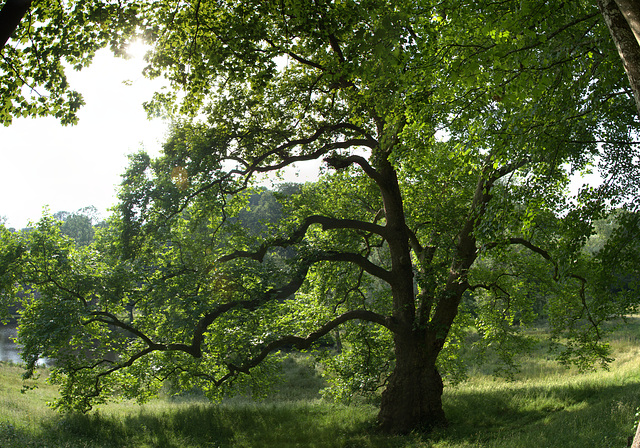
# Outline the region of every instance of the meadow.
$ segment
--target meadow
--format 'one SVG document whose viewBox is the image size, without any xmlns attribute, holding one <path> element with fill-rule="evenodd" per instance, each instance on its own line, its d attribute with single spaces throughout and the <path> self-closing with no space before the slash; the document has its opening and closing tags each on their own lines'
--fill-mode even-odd
<svg viewBox="0 0 640 448">
<path fill-rule="evenodd" d="M 86 415 L 59 414 L 45 405 L 57 395 L 54 387 L 41 383 L 38 388 L 22 394 L 21 367 L 12 364 L 0 363 L 0 446 L 4 448 L 103 447 L 123 448 L 160 447 L 174 448 L 231 447 L 408 447 L 453 448 L 489 447 L 494 448 L 566 448 L 577 447 L 624 448 L 635 431 L 634 424 L 640 404 L 640 318 L 636 317 L 617 331 L 610 341 L 616 359 L 607 370 L 584 372 L 564 368 L 539 351 L 523 359 L 523 369 L 513 381 L 493 377 L 486 368 L 474 368 L 468 381 L 445 390 L 444 403 L 450 426 L 432 433 L 395 436 L 381 434 L 375 427 L 376 407 L 364 402 L 347 406 L 333 403 L 320 397 L 323 380 L 308 357 L 298 356 L 287 359 L 284 368 L 284 382 L 267 400 L 256 402 L 244 397 L 213 405 L 197 396 L 158 399 L 141 406 L 128 402 L 112 403 Z"/>
</svg>

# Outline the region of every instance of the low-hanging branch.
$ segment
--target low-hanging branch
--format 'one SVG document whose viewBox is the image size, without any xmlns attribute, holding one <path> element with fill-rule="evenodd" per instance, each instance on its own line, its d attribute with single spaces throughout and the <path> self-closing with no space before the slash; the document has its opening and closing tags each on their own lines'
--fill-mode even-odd
<svg viewBox="0 0 640 448">
<path fill-rule="evenodd" d="M 94 390 L 89 396 L 98 396 L 101 389 L 100 382 L 101 378 L 132 365 L 138 360 L 155 351 L 182 351 L 196 358 L 202 357 L 201 345 L 204 340 L 204 332 L 217 318 L 226 312 L 237 307 L 243 307 L 247 309 L 254 309 L 267 301 L 286 296 L 294 289 L 298 289 L 303 280 L 298 279 L 281 288 L 270 290 L 271 297 L 244 301 L 235 301 L 220 305 L 213 311 L 204 316 L 197 324 L 191 344 L 173 343 L 166 344 L 155 343 L 147 336 L 133 326 L 122 321 L 113 314 L 106 312 L 93 312 L 94 317 L 84 323 L 100 322 L 121 328 L 137 336 L 145 342 L 146 347 L 130 356 L 126 361 L 113 365 L 108 369 L 97 373 L 94 383 Z M 218 386 L 241 373 L 247 373 L 262 362 L 270 354 L 283 347 L 292 345 L 301 350 L 307 349 L 314 343 L 334 329 L 348 321 L 357 320 L 367 321 L 378 324 L 394 332 L 401 331 L 400 326 L 394 321 L 393 317 L 383 315 L 364 309 L 357 309 L 346 312 L 324 324 L 317 330 L 304 337 L 290 335 L 284 336 L 261 347 L 258 355 L 249 359 L 240 365 L 227 364 L 228 373 L 220 378 L 206 377 Z M 92 365 L 96 367 L 103 362 Z M 79 370 L 87 368 L 83 366 Z"/>
<path fill-rule="evenodd" d="M 250 251 L 238 250 L 223 256 L 217 259 L 215 263 L 223 263 L 238 258 L 249 258 L 257 261 L 262 262 L 268 250 L 275 247 L 289 247 L 301 242 L 309 228 L 314 224 L 320 224 L 323 230 L 340 229 L 344 229 L 359 230 L 379 235 L 386 239 L 388 231 L 382 226 L 372 223 L 358 220 L 348 219 L 333 218 L 321 215 L 313 215 L 306 218 L 300 226 L 287 238 L 281 238 L 263 243 L 256 251 Z"/>
<path fill-rule="evenodd" d="M 334 329 L 348 321 L 357 320 L 367 321 L 378 324 L 394 332 L 402 331 L 400 327 L 392 317 L 385 316 L 365 309 L 357 309 L 346 312 L 326 323 L 317 330 L 304 337 L 295 336 L 291 335 L 282 337 L 263 346 L 258 355 L 248 360 L 241 365 L 226 364 L 230 372 L 219 380 L 221 382 L 238 373 L 249 373 L 250 370 L 258 365 L 271 353 L 285 346 L 294 346 L 300 350 L 304 350 L 310 347 L 314 343 Z"/>
<path fill-rule="evenodd" d="M 148 349 L 152 351 L 181 351 L 197 358 L 202 357 L 202 344 L 204 340 L 204 334 L 207 330 L 219 317 L 232 310 L 238 308 L 253 310 L 268 302 L 287 298 L 296 292 L 302 285 L 312 263 L 303 264 L 290 282 L 278 288 L 271 288 L 259 297 L 253 299 L 232 301 L 217 305 L 213 310 L 205 314 L 195 325 L 193 336 L 190 344 L 180 343 L 156 343 L 147 335 L 133 325 L 123 321 L 114 314 L 104 311 L 95 311 L 90 313 L 91 317 L 82 324 L 87 325 L 93 322 L 99 322 L 120 328 L 134 335 L 143 341 Z M 123 364 L 120 368 L 127 366 Z"/>
<path fill-rule="evenodd" d="M 204 378 L 209 381 L 217 387 L 235 377 L 240 373 L 249 374 L 250 370 L 258 366 L 270 354 L 284 347 L 293 346 L 300 350 L 304 350 L 336 328 L 349 321 L 358 320 L 370 322 L 378 324 L 394 332 L 402 331 L 400 327 L 395 321 L 393 317 L 386 316 L 364 309 L 356 309 L 344 313 L 331 320 L 323 325 L 317 330 L 309 334 L 305 337 L 290 335 L 284 336 L 260 347 L 259 353 L 254 357 L 248 359 L 240 365 L 236 365 L 232 363 L 227 363 L 228 372 L 221 377 L 216 378 L 211 375 L 203 373 L 191 373 L 197 377 Z"/>
<path fill-rule="evenodd" d="M 512 237 L 503 242 L 492 242 L 484 245 L 484 249 L 487 250 L 503 245 L 520 245 L 539 255 L 552 264 L 554 268 L 553 280 L 557 282 L 560 281 L 560 267 L 558 261 L 546 250 L 538 246 L 523 238 L 517 237 Z M 599 324 L 593 316 L 586 301 L 586 287 L 588 283 L 587 279 L 580 275 L 569 272 L 565 274 L 565 278 L 570 278 L 580 282 L 580 287 L 579 294 L 583 311 L 586 315 L 587 319 L 595 330 L 599 339 L 600 335 Z M 483 287 L 483 285 L 476 285 L 469 287 L 473 289 Z"/>
<path fill-rule="evenodd" d="M 137 337 L 145 343 L 145 349 L 133 355 L 126 361 L 110 368 L 109 373 L 116 371 L 129 366 L 137 359 L 146 354 L 156 351 L 180 351 L 188 354 L 196 358 L 202 357 L 202 347 L 205 332 L 219 317 L 234 309 L 241 308 L 248 310 L 254 310 L 266 303 L 291 297 L 302 285 L 311 266 L 320 261 L 349 262 L 360 266 L 363 270 L 388 282 L 392 281 L 391 273 L 369 261 L 366 257 L 355 253 L 333 252 L 320 252 L 309 257 L 302 263 L 297 272 L 293 274 L 290 282 L 278 288 L 272 288 L 254 299 L 232 301 L 218 305 L 211 311 L 205 314 L 196 324 L 190 344 L 180 343 L 161 343 L 155 342 L 147 335 L 132 324 L 123 321 L 114 314 L 104 311 L 95 311 L 90 313 L 92 317 L 82 324 L 87 325 L 93 322 L 99 322 L 122 329 Z M 357 312 L 348 313 L 333 321 L 334 327 L 348 320 L 358 318 L 378 323 L 390 329 L 394 328 L 392 321 L 387 317 L 365 310 L 361 310 Z M 243 254 L 236 254 L 225 261 L 235 258 L 249 255 Z"/>
</svg>

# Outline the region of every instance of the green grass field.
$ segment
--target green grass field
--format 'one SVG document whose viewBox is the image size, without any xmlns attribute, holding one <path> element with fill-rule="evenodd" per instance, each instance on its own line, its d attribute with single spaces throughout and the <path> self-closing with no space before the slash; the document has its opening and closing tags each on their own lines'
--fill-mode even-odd
<svg viewBox="0 0 640 448">
<path fill-rule="evenodd" d="M 483 447 L 517 448 L 626 447 L 628 437 L 633 435 L 635 414 L 640 404 L 640 318 L 634 318 L 610 340 L 617 360 L 607 370 L 584 373 L 566 369 L 538 354 L 526 356 L 523 370 L 514 381 L 496 379 L 477 368 L 467 383 L 445 389 L 444 404 L 451 426 L 428 435 L 389 436 L 378 433 L 374 424 L 377 408 L 364 404 L 345 406 L 325 401 L 317 394 L 323 382 L 305 357 L 288 359 L 285 366 L 286 382 L 268 400 L 257 402 L 241 398 L 213 405 L 196 397 L 157 400 L 142 406 L 130 403 L 109 404 L 88 415 L 59 415 L 44 404 L 55 397 L 56 390 L 43 383 L 35 390 L 22 394 L 21 367 L 0 363 L 0 448 L 53 447 L 176 447 L 425 447 L 442 448 Z"/>
</svg>

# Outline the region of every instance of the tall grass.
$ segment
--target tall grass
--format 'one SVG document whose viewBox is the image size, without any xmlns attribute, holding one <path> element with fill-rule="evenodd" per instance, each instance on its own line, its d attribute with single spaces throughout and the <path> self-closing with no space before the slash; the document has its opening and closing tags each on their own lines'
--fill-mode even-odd
<svg viewBox="0 0 640 448">
<path fill-rule="evenodd" d="M 59 415 L 47 408 L 45 402 L 55 398 L 55 390 L 47 385 L 21 395 L 20 367 L 9 365 L 0 365 L 0 447 L 12 448 L 47 447 L 177 447 L 427 447 L 438 448 L 487 447 L 504 448 L 533 447 L 560 448 L 583 447 L 624 448 L 633 432 L 634 414 L 640 403 L 640 318 L 620 329 L 611 341 L 617 359 L 608 370 L 583 373 L 559 367 L 541 355 L 528 357 L 523 371 L 515 381 L 507 381 L 477 372 L 468 382 L 445 390 L 444 403 L 451 426 L 427 435 L 390 436 L 379 433 L 375 426 L 376 407 L 364 404 L 345 406 L 323 401 L 318 392 L 324 383 L 308 358 L 294 356 L 285 362 L 285 383 L 267 400 L 259 402 L 238 398 L 215 405 L 205 402 L 196 396 L 157 400 L 142 406 L 125 403 L 110 404 L 88 415 Z"/>
</svg>

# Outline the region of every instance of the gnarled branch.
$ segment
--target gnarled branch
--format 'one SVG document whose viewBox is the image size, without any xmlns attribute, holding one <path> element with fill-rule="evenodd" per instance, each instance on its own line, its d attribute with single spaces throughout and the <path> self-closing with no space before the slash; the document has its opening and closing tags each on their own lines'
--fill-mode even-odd
<svg viewBox="0 0 640 448">
<path fill-rule="evenodd" d="M 337 229 L 346 229 L 359 230 L 379 235 L 386 239 L 388 231 L 382 226 L 369 222 L 350 219 L 345 219 L 333 218 L 320 215 L 313 215 L 306 218 L 302 224 L 287 238 L 276 239 L 262 244 L 256 251 L 235 251 L 217 259 L 216 263 L 226 262 L 238 258 L 249 258 L 261 262 L 269 249 L 275 247 L 288 247 L 301 242 L 310 226 L 314 224 L 320 224 L 324 230 Z"/>
<path fill-rule="evenodd" d="M 340 122 L 330 125 L 324 125 L 317 128 L 314 133 L 308 136 L 290 140 L 254 158 L 250 161 L 237 157 L 225 157 L 224 160 L 234 160 L 244 167 L 229 170 L 222 176 L 202 186 L 185 197 L 182 204 L 171 216 L 177 215 L 184 211 L 193 199 L 216 186 L 221 186 L 235 176 L 244 177 L 244 181 L 240 187 L 226 193 L 235 193 L 246 188 L 250 179 L 254 174 L 272 172 L 300 162 L 320 159 L 324 155 L 338 149 L 345 149 L 353 147 L 368 147 L 373 148 L 378 144 L 374 137 L 364 129 L 351 123 Z M 314 151 L 306 154 L 282 156 L 288 154 L 288 150 L 297 146 L 305 146 L 318 141 L 325 135 L 343 131 L 351 131 L 363 136 L 363 138 L 353 138 L 340 141 L 327 143 Z M 263 162 L 276 155 L 282 158 L 280 162 L 264 166 Z"/>
<path fill-rule="evenodd" d="M 387 328 L 392 331 L 400 331 L 399 327 L 393 320 L 393 318 L 375 313 L 371 311 L 362 309 L 359 309 L 346 312 L 326 323 L 317 330 L 311 333 L 307 337 L 291 336 L 285 336 L 277 340 L 270 342 L 263 347 L 258 355 L 239 366 L 227 364 L 230 371 L 229 375 L 233 375 L 237 372 L 248 373 L 250 369 L 260 364 L 269 354 L 282 347 L 292 345 L 301 350 L 307 349 L 314 343 L 334 329 L 348 321 L 355 320 L 361 320 L 376 323 Z"/>
</svg>

